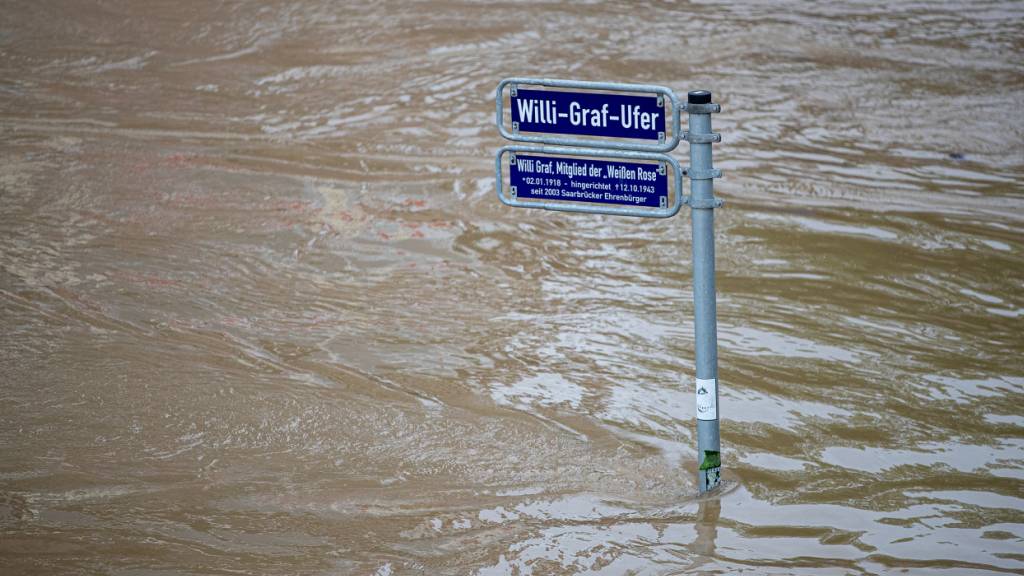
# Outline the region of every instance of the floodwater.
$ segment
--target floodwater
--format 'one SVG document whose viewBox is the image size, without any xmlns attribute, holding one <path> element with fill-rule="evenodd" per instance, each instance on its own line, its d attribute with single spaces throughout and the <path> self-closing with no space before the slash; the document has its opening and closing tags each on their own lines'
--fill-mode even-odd
<svg viewBox="0 0 1024 576">
<path fill-rule="evenodd" d="M 708 574 L 1024 574 L 1024 4 L 1010 1 L 944 3 L 663 3 L 289 2 L 7 1 L 0 12 L 0 567 L 4 574 Z M 717 214 L 723 486 L 713 497 L 697 498 L 689 216 L 644 220 L 512 209 L 495 198 L 493 93 L 501 77 L 524 75 L 666 84 L 678 93 L 709 88 L 724 110 L 715 116 L 718 195 L 728 202 Z"/>
</svg>

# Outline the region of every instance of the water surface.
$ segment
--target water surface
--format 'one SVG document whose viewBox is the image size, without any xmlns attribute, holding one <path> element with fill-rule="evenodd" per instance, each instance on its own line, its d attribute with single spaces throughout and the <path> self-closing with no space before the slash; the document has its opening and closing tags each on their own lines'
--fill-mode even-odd
<svg viewBox="0 0 1024 576">
<path fill-rule="evenodd" d="M 300 2 L 7 2 L 0 16 L 0 561 L 11 574 L 735 574 L 996 574 L 1024 572 L 1024 9 L 1020 3 L 631 3 L 599 4 L 396 2 L 362 5 L 311 0 Z M 493 90 L 503 76 L 524 75 L 664 84 L 677 91 L 711 89 L 724 111 L 716 117 L 717 194 L 728 202 L 717 216 L 723 491 L 705 499 L 696 497 L 689 215 L 656 222 L 509 209 L 494 198 L 493 154 L 502 143 L 493 124 Z"/>
</svg>

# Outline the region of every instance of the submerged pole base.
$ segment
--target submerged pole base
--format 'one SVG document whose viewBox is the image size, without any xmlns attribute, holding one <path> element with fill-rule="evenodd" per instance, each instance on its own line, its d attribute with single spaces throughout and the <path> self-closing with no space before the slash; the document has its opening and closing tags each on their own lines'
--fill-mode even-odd
<svg viewBox="0 0 1024 576">
<path fill-rule="evenodd" d="M 720 452 L 708 450 L 704 452 L 704 456 L 699 468 L 698 476 L 699 488 L 699 493 L 704 493 L 713 489 L 719 485 L 721 478 L 721 469 Z"/>
</svg>

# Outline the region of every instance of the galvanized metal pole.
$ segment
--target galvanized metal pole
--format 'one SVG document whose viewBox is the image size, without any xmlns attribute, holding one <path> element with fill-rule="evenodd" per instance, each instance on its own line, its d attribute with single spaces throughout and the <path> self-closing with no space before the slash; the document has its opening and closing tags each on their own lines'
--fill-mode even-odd
<svg viewBox="0 0 1024 576">
<path fill-rule="evenodd" d="M 691 183 L 692 246 L 695 320 L 697 435 L 699 468 L 698 473 L 699 492 L 704 493 L 716 487 L 720 480 L 721 468 L 718 399 L 716 292 L 715 281 L 714 209 L 721 204 L 713 196 L 713 179 L 720 173 L 712 167 L 712 143 L 719 137 L 711 131 L 711 111 L 717 111 L 711 100 L 711 93 L 704 90 L 689 92 L 687 102 L 690 155 L 690 166 L 688 173 Z"/>
</svg>

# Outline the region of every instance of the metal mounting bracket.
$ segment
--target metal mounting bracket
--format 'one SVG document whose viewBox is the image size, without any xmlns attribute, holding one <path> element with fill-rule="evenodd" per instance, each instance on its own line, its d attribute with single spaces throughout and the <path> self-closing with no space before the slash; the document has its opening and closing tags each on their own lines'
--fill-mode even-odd
<svg viewBox="0 0 1024 576">
<path fill-rule="evenodd" d="M 706 104 L 680 103 L 680 110 L 686 112 L 693 114 L 702 114 L 719 113 L 721 110 L 721 105 L 716 103 Z"/>
<path fill-rule="evenodd" d="M 709 200 L 696 200 L 691 196 L 686 196 L 683 203 L 694 209 L 712 209 L 722 207 L 724 204 L 724 200 L 717 198 L 713 198 Z"/>
<path fill-rule="evenodd" d="M 715 143 L 721 142 L 721 134 L 713 132 L 708 134 L 693 134 L 688 131 L 683 133 L 682 139 L 692 144 Z"/>
<path fill-rule="evenodd" d="M 722 174 L 721 169 L 699 170 L 695 170 L 687 167 L 683 169 L 683 174 L 690 178 L 692 180 L 704 180 L 717 178 L 721 178 Z"/>
</svg>

